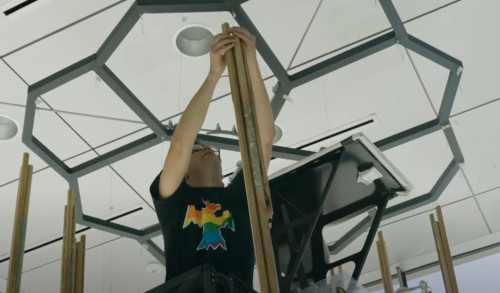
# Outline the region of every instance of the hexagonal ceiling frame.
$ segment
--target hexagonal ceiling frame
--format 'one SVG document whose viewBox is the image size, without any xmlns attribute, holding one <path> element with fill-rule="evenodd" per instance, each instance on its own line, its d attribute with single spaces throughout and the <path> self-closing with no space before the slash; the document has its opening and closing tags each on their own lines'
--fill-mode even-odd
<svg viewBox="0 0 500 293">
<path fill-rule="evenodd" d="M 413 209 L 436 201 L 458 171 L 464 159 L 449 120 L 463 67 L 460 61 L 408 34 L 391 0 L 379 0 L 393 30 L 342 53 L 327 59 L 293 74 L 289 75 L 241 6 L 246 0 L 136 0 L 101 46 L 96 53 L 73 64 L 29 86 L 22 141 L 69 183 L 70 188 L 74 190 L 77 209 L 77 220 L 79 224 L 137 240 L 156 258 L 161 262 L 165 262 L 162 249 L 153 242 L 152 238 L 162 234 L 158 223 L 140 230 L 87 215 L 83 213 L 78 178 L 149 148 L 165 140 L 170 140 L 173 130 L 158 120 L 111 70 L 105 63 L 120 44 L 139 19 L 142 13 L 208 12 L 223 11 L 230 12 L 238 23 L 256 36 L 258 51 L 278 80 L 275 92 L 271 102 L 274 118 L 278 116 L 285 100 L 282 96 L 289 94 L 292 89 L 394 45 L 399 44 L 449 70 L 449 75 L 438 114 L 436 118 L 376 142 L 376 146 L 383 151 L 437 131 L 442 130 L 449 144 L 453 158 L 429 192 L 386 209 L 383 219 L 387 219 Z M 143 120 L 153 133 L 73 167 L 68 166 L 33 135 L 36 105 L 35 100 L 40 96 L 90 71 L 93 71 Z M 342 249 L 366 230 L 371 223 L 369 215 L 336 243 L 329 246 L 330 252 L 334 253 Z M 199 134 L 198 139 L 226 150 L 239 151 L 238 140 L 208 135 Z M 273 146 L 273 157 L 298 160 L 313 153 L 305 150 Z"/>
</svg>

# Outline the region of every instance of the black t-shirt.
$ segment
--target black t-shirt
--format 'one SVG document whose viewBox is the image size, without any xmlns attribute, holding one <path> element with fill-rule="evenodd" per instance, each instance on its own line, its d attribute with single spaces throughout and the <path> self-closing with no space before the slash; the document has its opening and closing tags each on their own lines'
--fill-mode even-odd
<svg viewBox="0 0 500 293">
<path fill-rule="evenodd" d="M 166 199 L 160 200 L 159 193 L 159 174 L 150 187 L 157 214 L 164 238 L 166 263 L 166 281 L 195 267 L 207 263 L 212 264 L 218 272 L 235 275 L 251 286 L 255 261 L 248 208 L 242 171 L 239 173 L 227 187 L 203 187 L 197 188 L 189 186 L 184 179 L 175 193 Z"/>
</svg>

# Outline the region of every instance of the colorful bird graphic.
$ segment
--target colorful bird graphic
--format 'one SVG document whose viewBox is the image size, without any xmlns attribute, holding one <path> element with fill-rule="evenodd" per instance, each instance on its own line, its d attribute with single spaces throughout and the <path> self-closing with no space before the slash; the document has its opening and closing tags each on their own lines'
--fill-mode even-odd
<svg viewBox="0 0 500 293">
<path fill-rule="evenodd" d="M 230 210 L 223 211 L 221 216 L 216 216 L 215 213 L 221 209 L 221 205 L 212 203 L 208 201 L 203 200 L 205 207 L 200 210 L 202 211 L 197 210 L 194 205 L 189 205 L 187 208 L 185 219 L 183 226 L 184 229 L 192 223 L 196 224 L 198 227 L 203 228 L 203 236 L 201 241 L 197 248 L 197 250 L 212 248 L 214 250 L 220 247 L 227 251 L 225 239 L 221 236 L 221 229 L 226 227 L 235 232 L 235 229 L 233 220 Z"/>
</svg>

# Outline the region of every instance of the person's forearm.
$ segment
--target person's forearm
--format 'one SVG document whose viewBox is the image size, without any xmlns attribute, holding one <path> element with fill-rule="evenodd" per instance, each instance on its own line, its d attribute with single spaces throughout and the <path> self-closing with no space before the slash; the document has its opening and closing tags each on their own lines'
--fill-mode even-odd
<svg viewBox="0 0 500 293">
<path fill-rule="evenodd" d="M 247 62 L 254 100 L 254 105 L 258 121 L 261 144 L 263 148 L 271 149 L 275 135 L 274 121 L 270 103 L 268 94 L 263 81 L 257 61 L 256 54 L 257 53 L 247 56 Z M 270 159 L 271 154 L 270 151 L 267 155 L 266 162 Z"/>
<path fill-rule="evenodd" d="M 172 139 L 172 143 L 177 143 L 189 147 L 193 145 L 197 135 L 204 122 L 209 105 L 214 92 L 215 87 L 220 77 L 213 74 L 209 74 L 200 88 L 193 97 L 186 108 L 177 126 Z"/>
</svg>

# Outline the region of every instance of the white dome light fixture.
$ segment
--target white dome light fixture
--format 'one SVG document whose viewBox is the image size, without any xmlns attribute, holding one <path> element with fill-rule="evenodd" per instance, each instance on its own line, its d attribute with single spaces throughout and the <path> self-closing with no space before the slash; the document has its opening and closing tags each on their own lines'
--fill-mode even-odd
<svg viewBox="0 0 500 293">
<path fill-rule="evenodd" d="M 211 28 L 205 25 L 199 24 L 190 24 L 181 28 L 174 36 L 174 47 L 183 55 L 191 57 L 198 57 L 206 54 L 210 52 L 211 46 L 211 42 L 213 38 L 214 34 Z"/>
<path fill-rule="evenodd" d="M 16 136 L 17 133 L 19 128 L 18 127 L 17 123 L 11 118 L 5 115 L 1 114 L 0 115 L 0 140 L 8 140 Z"/>
</svg>

